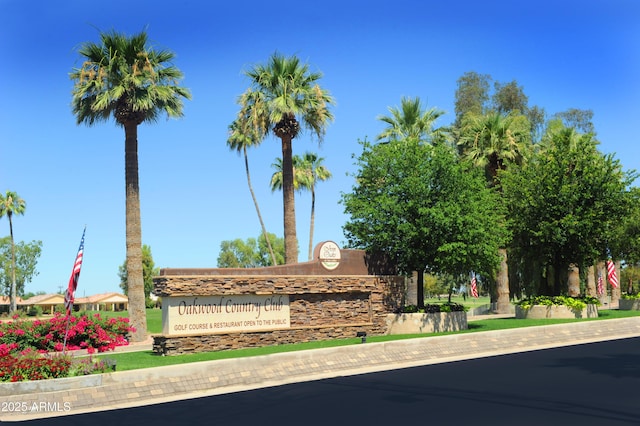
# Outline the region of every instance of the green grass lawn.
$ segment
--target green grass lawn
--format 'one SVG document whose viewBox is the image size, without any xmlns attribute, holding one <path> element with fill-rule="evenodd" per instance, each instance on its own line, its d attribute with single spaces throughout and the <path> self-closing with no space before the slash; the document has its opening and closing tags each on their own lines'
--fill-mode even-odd
<svg viewBox="0 0 640 426">
<path fill-rule="evenodd" d="M 146 309 L 147 325 L 147 331 L 153 334 L 157 334 L 162 332 L 162 309 Z M 101 311 L 97 313 L 99 313 L 101 317 L 105 318 L 118 317 L 128 317 L 128 311 L 111 312 L 113 311 Z M 81 312 L 78 314 L 83 314 L 92 315 L 97 312 L 91 311 L 86 312 Z"/>
<path fill-rule="evenodd" d="M 264 347 L 171 356 L 160 356 L 151 351 L 145 351 L 121 353 L 112 353 L 96 356 L 96 358 L 108 358 L 117 362 L 117 371 L 122 371 L 204 361 L 264 355 L 275 353 L 334 347 L 361 344 L 361 338 L 349 338 L 294 344 L 270 346 Z M 582 319 L 547 319 L 533 320 L 529 319 L 499 318 L 469 321 L 467 330 L 449 333 L 436 333 L 409 335 L 399 335 L 367 336 L 367 342 L 380 342 L 452 334 L 470 333 L 505 329 L 526 327 L 583 321 L 593 321 L 640 316 L 640 311 L 600 310 L 598 318 Z M 147 310 L 147 317 L 150 333 L 161 333 L 161 310 Z M 125 316 L 126 312 L 107 314 Z"/>
</svg>

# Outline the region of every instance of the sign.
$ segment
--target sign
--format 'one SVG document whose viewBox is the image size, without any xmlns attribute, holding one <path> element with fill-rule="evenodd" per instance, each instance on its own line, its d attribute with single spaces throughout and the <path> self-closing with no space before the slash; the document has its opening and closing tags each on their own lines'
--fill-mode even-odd
<svg viewBox="0 0 640 426">
<path fill-rule="evenodd" d="M 336 269 L 339 265 L 341 257 L 340 250 L 339 246 L 335 242 L 331 241 L 326 241 L 320 246 L 319 255 L 319 259 L 322 265 L 325 269 L 332 270 Z"/>
<path fill-rule="evenodd" d="M 181 335 L 222 333 L 248 331 L 270 330 L 290 328 L 289 295 L 270 294 L 270 295 L 244 295 L 163 297 L 163 334 L 172 336 Z"/>
</svg>

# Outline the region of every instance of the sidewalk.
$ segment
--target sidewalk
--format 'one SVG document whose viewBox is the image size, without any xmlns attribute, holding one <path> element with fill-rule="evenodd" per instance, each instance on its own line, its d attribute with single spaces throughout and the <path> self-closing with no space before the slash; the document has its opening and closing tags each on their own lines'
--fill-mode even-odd
<svg viewBox="0 0 640 426">
<path fill-rule="evenodd" d="M 5 407 L 13 407 L 14 411 L 6 410 L 0 413 L 0 421 L 15 421 L 147 405 L 325 378 L 366 373 L 504 354 L 640 336 L 640 317 L 582 322 L 515 329 L 429 337 L 378 343 L 369 343 L 333 348 L 284 353 L 256 357 L 220 360 L 63 379 L 15 383 L 0 383 L 0 397 Z M 149 350 L 146 343 L 137 347 L 142 350 Z"/>
</svg>

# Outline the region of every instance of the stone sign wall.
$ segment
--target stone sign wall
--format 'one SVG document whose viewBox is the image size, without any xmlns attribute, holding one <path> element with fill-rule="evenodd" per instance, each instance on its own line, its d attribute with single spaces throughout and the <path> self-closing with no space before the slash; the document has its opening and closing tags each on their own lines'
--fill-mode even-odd
<svg viewBox="0 0 640 426">
<path fill-rule="evenodd" d="M 281 274 L 283 267 L 275 267 L 279 273 L 269 275 L 265 273 L 269 268 L 244 269 L 163 269 L 154 280 L 154 293 L 163 298 L 163 334 L 154 337 L 154 352 L 167 355 L 341 338 L 354 337 L 358 331 L 371 334 L 386 334 L 386 316 L 404 303 L 404 278 L 392 275 L 365 274 L 361 275 L 340 275 L 340 269 L 367 271 L 365 252 L 353 250 L 341 250 L 337 265 L 331 264 L 332 269 L 317 267 L 321 260 L 306 263 L 309 270 L 324 272 L 319 275 Z M 297 272 L 304 272 L 305 263 L 291 266 Z M 357 258 L 362 264 L 356 267 Z"/>
</svg>

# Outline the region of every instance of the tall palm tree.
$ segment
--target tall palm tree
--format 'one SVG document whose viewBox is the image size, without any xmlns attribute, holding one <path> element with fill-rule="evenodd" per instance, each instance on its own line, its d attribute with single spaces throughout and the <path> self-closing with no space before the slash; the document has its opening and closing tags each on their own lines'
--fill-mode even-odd
<svg viewBox="0 0 640 426">
<path fill-rule="evenodd" d="M 183 113 L 183 99 L 191 99 L 189 90 L 179 86 L 178 82 L 183 76 L 182 72 L 171 63 L 175 55 L 167 50 L 156 50 L 147 46 L 147 35 L 144 31 L 129 37 L 114 31 L 100 34 L 100 43 L 87 42 L 81 45 L 79 52 L 84 61 L 80 68 L 74 68 L 70 75 L 74 83 L 72 94 L 72 109 L 78 124 L 93 125 L 97 122 L 107 121 L 113 116 L 117 125 L 123 126 L 125 133 L 126 249 L 126 259 L 128 280 L 129 314 L 132 326 L 136 329 L 132 336 L 132 342 L 146 339 L 146 320 L 142 254 L 138 168 L 138 144 L 137 135 L 138 125 L 144 122 L 155 122 L 164 112 L 170 117 L 181 117 Z"/>
<path fill-rule="evenodd" d="M 7 190 L 4 195 L 0 194 L 0 218 L 6 215 L 8 217 L 10 229 L 10 236 L 12 256 L 12 272 L 11 270 L 12 278 L 10 297 L 10 312 L 12 313 L 17 310 L 16 279 L 16 270 L 15 247 L 12 220 L 13 215 L 23 215 L 26 208 L 26 202 L 18 196 L 18 194 L 12 191 Z"/>
<path fill-rule="evenodd" d="M 491 113 L 486 115 L 466 114 L 463 120 L 458 143 L 461 147 L 462 155 L 471 160 L 477 167 L 484 167 L 489 184 L 499 190 L 498 172 L 503 170 L 511 163 L 519 164 L 526 159 L 531 148 L 529 127 L 528 122 L 524 116 L 509 114 Z M 498 251 L 502 260 L 496 276 L 497 308 L 498 313 L 508 313 L 510 300 L 507 255 L 507 249 L 503 248 Z"/>
<path fill-rule="evenodd" d="M 427 110 L 423 110 L 420 98 L 401 97 L 401 108 L 393 107 L 389 107 L 390 116 L 379 116 L 377 119 L 387 124 L 387 127 L 375 138 L 379 141 L 384 141 L 403 140 L 408 138 L 412 138 L 423 141 L 430 142 L 439 135 L 442 129 L 434 129 L 435 121 L 445 112 L 434 107 Z"/>
<path fill-rule="evenodd" d="M 257 146 L 264 138 L 263 128 L 258 124 L 262 118 L 264 111 L 261 106 L 265 105 L 261 102 L 261 93 L 248 90 L 239 98 L 238 103 L 241 105 L 241 109 L 233 123 L 229 127 L 229 137 L 227 141 L 229 148 L 243 153 L 248 186 L 251 194 L 261 227 L 273 265 L 277 265 L 277 260 L 270 241 L 258 204 L 251 182 L 247 151 L 247 147 Z"/>
<path fill-rule="evenodd" d="M 311 192 L 311 205 L 310 228 L 308 255 L 308 260 L 312 260 L 313 250 L 314 216 L 315 214 L 315 187 L 318 181 L 325 181 L 331 178 L 332 174 L 323 164 L 324 158 L 320 157 L 316 153 L 306 152 L 302 158 L 303 168 L 307 177 L 306 181 L 307 187 Z"/>
<path fill-rule="evenodd" d="M 298 251 L 296 230 L 292 142 L 299 135 L 301 128 L 309 129 L 321 143 L 328 125 L 334 118 L 328 107 L 335 102 L 329 92 L 321 88 L 318 82 L 323 75 L 318 72 L 313 72 L 295 56 L 287 57 L 276 53 L 271 56 L 266 64 L 255 65 L 245 73 L 251 79 L 251 90 L 262 93 L 267 113 L 263 125 L 266 133 L 271 132 L 281 140 L 282 152 L 282 177 L 285 254 L 285 264 L 298 262 Z"/>
</svg>

